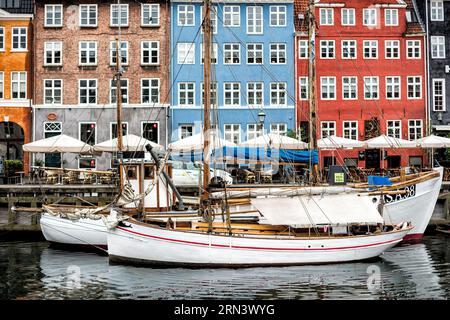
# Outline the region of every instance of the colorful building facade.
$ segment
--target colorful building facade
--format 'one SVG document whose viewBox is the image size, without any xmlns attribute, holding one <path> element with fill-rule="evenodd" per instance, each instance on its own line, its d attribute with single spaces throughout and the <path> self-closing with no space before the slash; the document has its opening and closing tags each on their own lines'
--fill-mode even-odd
<svg viewBox="0 0 450 320">
<path fill-rule="evenodd" d="M 276 132 L 285 134 L 290 130 L 295 130 L 294 47 L 293 2 L 288 0 L 263 0 L 256 3 L 252 1 L 224 1 L 213 3 L 212 18 L 213 23 L 212 86 L 212 119 L 224 139 L 238 143 L 259 136 L 262 132 L 258 114 L 265 113 L 265 119 L 263 124 L 265 132 Z M 202 126 L 203 110 L 202 106 L 203 82 L 202 44 L 203 34 L 201 29 L 202 17 L 202 1 L 176 1 L 171 2 L 171 48 L 172 52 L 171 71 L 172 87 L 171 102 L 171 121 L 172 125 L 171 142 L 200 132 Z"/>
<path fill-rule="evenodd" d="M 413 1 L 391 0 L 343 0 L 337 1 L 321 0 L 315 2 L 316 32 L 315 42 L 317 138 L 335 135 L 353 139 L 365 140 L 382 134 L 408 140 L 414 140 L 426 134 L 427 114 L 426 65 L 425 34 L 423 26 L 420 22 Z M 383 151 L 378 149 L 358 150 L 320 151 L 321 166 L 326 167 L 332 164 L 344 164 L 348 166 L 371 168 L 393 168 L 404 166 L 425 164 L 426 160 L 423 151 L 419 149 L 390 148 Z M 306 15 L 308 1 L 298 0 L 296 4 L 296 70 L 297 124 L 302 132 L 307 132 L 309 115 L 308 78 L 308 39 Z"/>
</svg>

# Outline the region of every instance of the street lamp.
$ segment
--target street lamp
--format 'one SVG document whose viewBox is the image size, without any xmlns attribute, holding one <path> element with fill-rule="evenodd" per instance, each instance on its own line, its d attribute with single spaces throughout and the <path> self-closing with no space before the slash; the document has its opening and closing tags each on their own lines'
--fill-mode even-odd
<svg viewBox="0 0 450 320">
<path fill-rule="evenodd" d="M 264 128 L 264 123 L 266 115 L 264 112 L 264 111 L 261 110 L 258 114 L 259 125 L 261 132 L 261 134 L 263 134 Z"/>
</svg>

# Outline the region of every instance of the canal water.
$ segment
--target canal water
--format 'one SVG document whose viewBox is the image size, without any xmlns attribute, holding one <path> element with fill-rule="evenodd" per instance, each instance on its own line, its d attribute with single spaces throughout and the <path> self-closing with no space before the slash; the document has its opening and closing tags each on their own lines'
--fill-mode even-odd
<svg viewBox="0 0 450 320">
<path fill-rule="evenodd" d="M 70 252 L 52 248 L 45 242 L 0 242 L 0 299 L 292 299 L 450 299 L 450 238 L 443 235 L 425 236 L 421 244 L 398 246 L 388 251 L 380 258 L 370 262 L 296 267 L 236 269 L 157 269 L 108 264 L 108 257 L 90 253 Z"/>
</svg>

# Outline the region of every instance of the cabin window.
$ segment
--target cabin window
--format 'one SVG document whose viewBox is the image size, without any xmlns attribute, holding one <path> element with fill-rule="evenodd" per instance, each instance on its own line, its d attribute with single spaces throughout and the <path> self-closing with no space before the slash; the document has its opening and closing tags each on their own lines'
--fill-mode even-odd
<svg viewBox="0 0 450 320">
<path fill-rule="evenodd" d="M 152 166 L 145 166 L 144 169 L 144 179 L 153 179 L 154 177 L 154 167 Z"/>
<path fill-rule="evenodd" d="M 127 178 L 131 180 L 136 180 L 137 178 L 137 170 L 136 166 L 125 166 L 126 170 Z"/>
</svg>

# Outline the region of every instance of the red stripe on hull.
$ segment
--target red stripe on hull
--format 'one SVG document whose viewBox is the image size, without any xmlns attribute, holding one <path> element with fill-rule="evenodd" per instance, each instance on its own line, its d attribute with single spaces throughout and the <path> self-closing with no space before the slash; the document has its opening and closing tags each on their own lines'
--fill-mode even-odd
<svg viewBox="0 0 450 320">
<path fill-rule="evenodd" d="M 417 233 L 415 234 L 408 234 L 403 238 L 403 242 L 408 241 L 414 241 L 421 240 L 423 238 L 423 234 Z"/>
</svg>

